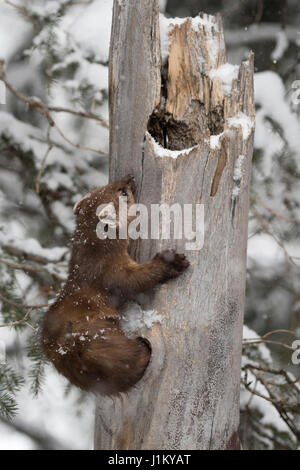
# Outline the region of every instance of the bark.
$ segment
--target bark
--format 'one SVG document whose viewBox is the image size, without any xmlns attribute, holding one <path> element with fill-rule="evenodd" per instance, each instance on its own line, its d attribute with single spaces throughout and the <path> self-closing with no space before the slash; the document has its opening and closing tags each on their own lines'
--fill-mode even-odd
<svg viewBox="0 0 300 470">
<path fill-rule="evenodd" d="M 162 67 L 160 54 L 158 4 L 157 0 L 115 0 L 114 5 L 110 62 L 110 175 L 111 181 L 132 172 L 138 181 L 138 201 L 148 205 L 157 203 L 204 204 L 205 222 L 205 238 L 202 250 L 185 252 L 192 265 L 184 276 L 161 287 L 148 301 L 147 308 L 153 308 L 163 317 L 162 323 L 142 332 L 153 346 L 152 360 L 143 378 L 126 397 L 97 399 L 95 449 L 239 449 L 239 392 L 245 283 L 249 191 L 254 127 L 253 74 L 253 55 L 240 65 L 237 79 L 232 80 L 230 94 L 219 78 L 210 78 L 210 71 L 227 62 L 221 18 L 202 15 L 202 24 L 198 31 L 190 19 L 173 29 L 170 35 L 169 62 Z M 163 248 L 175 247 L 180 253 L 184 250 L 185 240 L 138 240 L 131 249 L 137 261 L 144 262 Z M 180 151 L 177 157 L 169 150 Z M 160 149 L 157 142 L 168 148 Z"/>
</svg>

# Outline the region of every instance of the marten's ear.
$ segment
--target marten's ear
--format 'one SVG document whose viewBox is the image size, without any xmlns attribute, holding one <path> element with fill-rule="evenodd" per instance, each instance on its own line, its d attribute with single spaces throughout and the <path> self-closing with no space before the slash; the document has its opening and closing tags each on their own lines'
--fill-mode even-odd
<svg viewBox="0 0 300 470">
<path fill-rule="evenodd" d="M 80 208 L 80 206 L 82 202 L 83 201 L 91 196 L 91 195 L 89 192 L 87 195 L 82 198 L 82 199 L 75 203 L 74 207 L 73 208 L 73 212 L 76 216 L 79 212 Z"/>
</svg>

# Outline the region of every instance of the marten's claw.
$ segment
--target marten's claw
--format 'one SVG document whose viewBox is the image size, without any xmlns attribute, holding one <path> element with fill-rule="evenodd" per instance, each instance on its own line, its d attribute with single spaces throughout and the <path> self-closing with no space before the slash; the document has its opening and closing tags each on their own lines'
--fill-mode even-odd
<svg viewBox="0 0 300 470">
<path fill-rule="evenodd" d="M 156 255 L 156 257 L 161 259 L 162 260 L 163 260 L 166 265 L 167 269 L 167 277 L 169 278 L 173 278 L 178 276 L 188 268 L 190 264 L 185 255 L 176 253 L 175 250 L 166 250 Z"/>
</svg>

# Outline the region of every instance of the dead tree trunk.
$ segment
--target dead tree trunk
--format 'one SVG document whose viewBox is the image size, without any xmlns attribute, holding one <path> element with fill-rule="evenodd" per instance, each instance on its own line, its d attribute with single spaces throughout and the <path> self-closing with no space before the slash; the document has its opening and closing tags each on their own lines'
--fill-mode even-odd
<svg viewBox="0 0 300 470">
<path fill-rule="evenodd" d="M 225 46 L 221 18 L 202 15 L 196 20 L 189 19 L 170 29 L 169 63 L 163 65 L 161 61 L 158 0 L 115 0 L 114 4 L 110 64 L 110 178 L 113 180 L 133 172 L 138 183 L 138 201 L 148 205 L 156 203 L 204 204 L 205 222 L 205 246 L 199 251 L 185 251 L 192 267 L 185 275 L 159 289 L 148 304 L 164 318 L 162 322 L 143 332 L 152 344 L 152 360 L 142 380 L 128 395 L 113 399 L 99 398 L 97 402 L 95 449 L 235 449 L 239 447 L 239 391 L 245 283 L 249 188 L 254 130 L 253 55 L 238 68 L 226 66 Z M 184 240 L 141 240 L 132 247 L 137 261 L 143 262 L 165 247 L 175 247 L 179 252 L 184 250 Z"/>
</svg>

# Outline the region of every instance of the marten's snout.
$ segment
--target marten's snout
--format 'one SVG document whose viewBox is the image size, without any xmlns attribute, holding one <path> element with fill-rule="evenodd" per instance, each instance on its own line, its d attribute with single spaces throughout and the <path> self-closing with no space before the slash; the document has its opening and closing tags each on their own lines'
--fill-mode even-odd
<svg viewBox="0 0 300 470">
<path fill-rule="evenodd" d="M 133 194 L 135 194 L 137 186 L 136 183 L 134 176 L 129 174 L 124 179 L 125 184 L 129 186 Z"/>
</svg>

